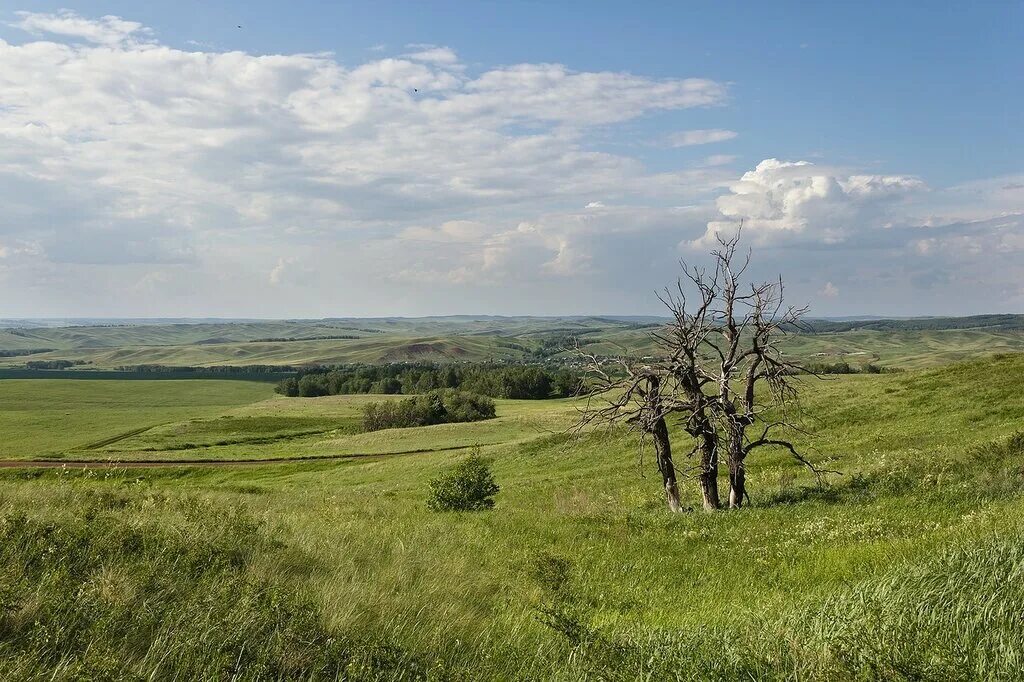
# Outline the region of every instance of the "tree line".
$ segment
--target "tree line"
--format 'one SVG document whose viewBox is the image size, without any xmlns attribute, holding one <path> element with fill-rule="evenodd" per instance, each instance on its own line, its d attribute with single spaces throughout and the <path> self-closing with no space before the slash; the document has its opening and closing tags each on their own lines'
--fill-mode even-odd
<svg viewBox="0 0 1024 682">
<path fill-rule="evenodd" d="M 34 349 L 24 349 L 4 350 L 0 350 L 0 357 L 17 357 L 37 354 L 51 352 L 55 350 L 51 348 L 38 348 Z"/>
<path fill-rule="evenodd" d="M 87 361 L 79 360 L 37 360 L 26 362 L 26 367 L 35 370 L 54 370 L 67 369 L 74 366 L 89 364 Z"/>
<path fill-rule="evenodd" d="M 351 366 L 308 372 L 282 380 L 278 385 L 277 392 L 290 397 L 310 397 L 345 394 L 423 394 L 438 389 L 456 389 L 493 398 L 518 399 L 540 399 L 568 397 L 578 393 L 582 376 L 570 369 L 556 369 L 535 365 L 500 365 L 488 363 L 457 365 L 442 365 L 430 363 L 412 364 L 400 364 Z"/>
<path fill-rule="evenodd" d="M 866 374 L 873 374 L 892 373 L 901 371 L 895 368 L 884 367 L 871 363 L 860 365 L 850 365 L 846 360 L 833 363 L 804 363 L 796 372 L 804 374 L 827 375 Z"/>
<path fill-rule="evenodd" d="M 269 337 L 252 339 L 245 342 L 247 343 L 282 342 L 297 342 L 306 341 L 329 340 L 356 340 L 365 338 L 367 337 L 349 334 L 347 335 L 332 335 L 316 336 L 294 337 Z"/>
<path fill-rule="evenodd" d="M 232 375 L 239 374 L 278 374 L 298 371 L 302 368 L 286 365 L 243 365 L 239 366 L 229 365 L 199 366 L 177 366 L 157 364 L 140 364 L 136 365 L 117 366 L 115 370 L 121 372 L 127 372 L 160 374 L 195 373 Z"/>
</svg>

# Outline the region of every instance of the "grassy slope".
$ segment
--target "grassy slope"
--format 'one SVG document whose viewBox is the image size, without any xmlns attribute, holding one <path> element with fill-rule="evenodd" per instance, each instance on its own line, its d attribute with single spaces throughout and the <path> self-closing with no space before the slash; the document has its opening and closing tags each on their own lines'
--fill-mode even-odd
<svg viewBox="0 0 1024 682">
<path fill-rule="evenodd" d="M 786 352 L 804 360 L 830 363 L 844 361 L 856 366 L 871 363 L 886 367 L 913 369 L 982 357 L 1001 352 L 1024 351 L 1024 332 L 1013 330 L 941 330 L 889 331 L 853 330 L 849 331 L 790 335 L 783 344 Z M 627 330 L 599 334 L 585 337 L 587 352 L 608 355 L 629 354 L 656 354 L 657 350 L 644 330 Z"/>
<path fill-rule="evenodd" d="M 476 669 L 472 676 L 507 678 L 537 675 L 575 679 L 594 674 L 589 665 L 605 666 L 623 677 L 684 675 L 689 665 L 733 665 L 721 675 L 784 676 L 800 665 L 806 676 L 834 680 L 878 664 L 873 678 L 913 677 L 934 647 L 954 646 L 941 660 L 955 660 L 957 638 L 973 632 L 973 611 L 956 612 L 961 599 L 983 599 L 977 591 L 942 587 L 942 580 L 996 580 L 1000 570 L 1021 571 L 1013 546 L 1020 546 L 1024 452 L 999 447 L 1000 440 L 1024 428 L 1024 356 L 895 375 L 843 377 L 807 386 L 805 409 L 818 417 L 816 436 L 802 445 L 846 473 L 823 492 L 784 453 L 765 453 L 750 463 L 753 507 L 740 513 L 666 515 L 649 458 L 638 468 L 634 443 L 615 433 L 592 435 L 577 443 L 542 431 L 572 416 L 564 402 L 499 405 L 507 421 L 375 433 L 381 447 L 435 446 L 456 441 L 462 429 L 485 428 L 460 442 L 483 436 L 491 426 L 504 443 L 487 447 L 503 489 L 496 512 L 473 515 L 430 514 L 422 507 L 427 480 L 459 455 L 445 451 L 359 462 L 272 466 L 241 470 L 149 471 L 105 480 L 50 473 L 33 482 L 5 472 L 0 490 L 4 510 L 23 508 L 31 500 L 35 513 L 60 516 L 67 496 L 95 489 L 155 500 L 117 513 L 162 518 L 173 529 L 172 500 L 196 496 L 216 506 L 240 505 L 278 530 L 306 559 L 289 573 L 309 587 L 333 631 L 383 638 L 419 653 Z M 352 403 L 338 397 L 312 400 L 275 399 L 223 411 L 236 418 L 307 419 L 320 412 L 328 424 L 351 415 Z M 1015 663 L 1004 638 L 1021 635 L 1019 620 L 996 620 L 986 657 L 1004 673 Z M 909 612 L 857 611 L 872 603 L 856 595 L 895 591 L 894 604 L 929 604 L 919 617 L 940 619 L 923 625 Z M 539 623 L 537 608 L 554 605 L 585 630 L 575 644 Z M 350 436 L 319 435 L 304 445 L 329 450 Z M 694 642 L 695 628 L 712 628 L 710 653 Z M 892 637 L 885 646 L 858 639 L 865 632 Z M 988 609 L 1012 606 L 1021 596 L 1013 592 Z M 565 566 L 565 581 L 551 579 L 550 565 Z M 966 558 L 946 555 L 949 547 L 966 547 Z M 917 633 L 942 632 L 926 642 L 914 639 Z M 686 486 L 688 503 L 697 503 L 692 486 Z M 854 633 L 842 641 L 831 639 L 836 632 Z M 834 624 L 852 618 L 845 630 Z"/>
<path fill-rule="evenodd" d="M 0 458 L 27 459 L 75 450 L 101 448 L 104 443 L 153 426 L 195 417 L 218 415 L 228 409 L 271 396 L 274 387 L 263 383 L 236 381 L 106 381 L 33 379 L 33 380 L 0 380 Z M 77 457 L 89 456 L 87 451 L 76 452 Z"/>
<path fill-rule="evenodd" d="M 0 459 L 254 459 L 356 454 L 381 454 L 467 448 L 478 445 L 525 442 L 564 428 L 576 412 L 571 401 L 528 401 L 498 400 L 498 418 L 482 422 L 360 433 L 361 407 L 368 402 L 396 398 L 392 396 L 356 395 L 290 399 L 274 395 L 270 384 L 220 380 L 144 381 L 34 380 L 0 380 L 0 430 L 13 434 L 0 447 Z"/>
</svg>

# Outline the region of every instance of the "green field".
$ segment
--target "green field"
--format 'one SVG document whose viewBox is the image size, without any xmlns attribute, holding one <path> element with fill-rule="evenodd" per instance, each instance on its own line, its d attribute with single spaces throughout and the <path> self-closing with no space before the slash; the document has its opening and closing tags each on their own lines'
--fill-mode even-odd
<svg viewBox="0 0 1024 682">
<path fill-rule="evenodd" d="M 272 395 L 273 387 L 268 384 L 238 381 L 106 381 L 33 379 L 0 381 L 0 433 L 4 434 L 0 447 L 0 458 L 30 459 L 72 452 L 82 453 L 97 450 L 139 431 L 188 419 L 216 416 L 233 407 L 245 405 Z"/>
<path fill-rule="evenodd" d="M 803 381 L 807 433 L 797 442 L 812 458 L 842 472 L 822 487 L 784 452 L 764 452 L 750 463 L 751 506 L 739 512 L 667 514 L 649 453 L 639 458 L 635 440 L 621 431 L 598 431 L 576 439 L 564 432 L 576 415 L 572 401 L 499 401 L 496 420 L 359 434 L 359 407 L 374 396 L 282 398 L 266 384 L 237 381 L 0 381 L 0 451 L 7 459 L 250 459 L 358 455 L 366 457 L 232 467 L 0 471 L 0 507 L 5 558 L 0 669 L 8 679 L 131 676 L 327 678 L 342 670 L 351 679 L 1017 679 L 1024 663 L 1024 582 L 1024 355 L 894 373 Z M 501 491 L 493 512 L 433 513 L 425 508 L 428 480 L 475 446 L 492 459 Z M 694 484 L 684 484 L 685 503 L 699 507 Z"/>
</svg>

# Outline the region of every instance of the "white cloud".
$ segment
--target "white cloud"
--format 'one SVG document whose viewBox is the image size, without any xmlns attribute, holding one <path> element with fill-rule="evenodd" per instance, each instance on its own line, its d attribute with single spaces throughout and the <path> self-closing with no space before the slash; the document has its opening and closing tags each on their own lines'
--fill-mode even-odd
<svg viewBox="0 0 1024 682">
<path fill-rule="evenodd" d="M 402 55 L 404 58 L 416 61 L 432 63 L 442 65 L 453 65 L 459 62 L 457 54 L 451 49 L 447 47 L 418 44 L 406 46 L 415 51 Z"/>
<path fill-rule="evenodd" d="M 826 298 L 835 298 L 839 296 L 839 291 L 837 287 L 830 281 L 825 283 L 825 285 L 819 293 L 822 296 Z"/>
<path fill-rule="evenodd" d="M 279 285 L 283 283 L 289 271 L 298 260 L 293 257 L 280 257 L 275 265 L 271 270 L 269 274 L 269 282 L 273 285 Z"/>
<path fill-rule="evenodd" d="M 70 10 L 63 9 L 53 13 L 38 13 L 23 11 L 15 12 L 19 20 L 9 25 L 35 35 L 50 34 L 75 38 L 80 38 L 92 43 L 113 46 L 129 41 L 145 40 L 152 34 L 151 30 L 136 22 L 128 21 L 116 16 L 105 16 L 99 19 L 87 19 Z"/>
<path fill-rule="evenodd" d="M 703 172 L 681 170 L 650 175 L 636 158 L 587 149 L 587 129 L 633 119 L 653 112 L 717 104 L 725 98 L 725 86 L 706 79 L 652 79 L 622 72 L 577 72 L 558 64 L 517 64 L 470 75 L 450 47 L 418 46 L 404 58 L 381 58 L 348 68 L 327 55 L 252 55 L 240 52 L 186 51 L 142 41 L 153 33 L 141 24 L 114 17 L 91 20 L 64 10 L 55 14 L 20 13 L 17 26 L 32 33 L 83 39 L 88 43 L 43 40 L 14 45 L 0 41 L 0 106 L 0 233 L 38 242 L 51 261 L 99 265 L 121 263 L 177 264 L 191 260 L 209 270 L 267 262 L 261 250 L 293 244 L 323 247 L 353 234 L 386 239 L 420 225 L 527 220 L 562 205 L 583 205 L 595 192 L 610 198 L 669 197 L 688 187 L 705 188 L 721 181 Z M 568 269 L 569 251 L 561 248 L 557 268 Z"/>
<path fill-rule="evenodd" d="M 445 221 L 437 228 L 431 228 L 419 226 L 411 226 L 400 233 L 399 238 L 406 241 L 421 241 L 443 243 L 455 242 L 472 243 L 481 241 L 487 234 L 487 226 L 478 222 L 466 220 Z"/>
<path fill-rule="evenodd" d="M 730 140 L 737 137 L 738 133 L 734 131 L 721 129 L 698 129 L 678 132 L 673 134 L 669 137 L 670 144 L 674 147 L 680 147 L 700 145 Z"/>
<path fill-rule="evenodd" d="M 903 201 L 926 189 L 922 181 L 911 176 L 851 174 L 803 161 L 790 162 L 767 158 L 729 187 L 730 193 L 719 197 L 716 202 L 721 218 L 709 222 L 705 236 L 693 244 L 702 248 L 714 243 L 716 234 L 732 234 L 742 224 L 747 234 L 760 243 L 783 237 L 828 243 L 841 242 L 865 230 L 888 227 L 906 218 L 906 212 L 898 210 Z"/>
<path fill-rule="evenodd" d="M 625 273 L 636 264 L 627 254 L 641 253 L 650 260 L 673 264 L 676 260 L 674 253 L 664 247 L 681 233 L 699 234 L 710 213 L 710 208 L 697 206 L 675 207 L 602 206 L 599 210 L 589 206 L 576 211 L 558 211 L 541 214 L 531 221 L 507 222 L 448 221 L 435 228 L 418 226 L 407 229 L 393 239 L 381 241 L 376 247 L 391 255 L 389 277 L 408 284 L 418 281 L 465 283 L 501 287 L 546 282 L 557 289 L 581 277 L 616 278 L 609 269 Z"/>
</svg>

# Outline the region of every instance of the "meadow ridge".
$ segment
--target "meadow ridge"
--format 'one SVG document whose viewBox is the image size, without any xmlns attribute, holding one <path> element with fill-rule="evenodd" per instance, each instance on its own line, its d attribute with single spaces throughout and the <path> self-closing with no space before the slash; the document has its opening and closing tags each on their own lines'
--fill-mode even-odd
<svg viewBox="0 0 1024 682">
<path fill-rule="evenodd" d="M 808 431 L 797 442 L 815 461 L 842 472 L 820 484 L 783 450 L 765 451 L 750 462 L 751 506 L 741 512 L 666 514 L 650 454 L 640 457 L 635 437 L 613 428 L 574 437 L 566 431 L 578 416 L 572 400 L 498 401 L 495 420 L 359 433 L 359 406 L 392 396 L 281 397 L 267 384 L 239 381 L 0 381 L 0 430 L 7 435 L 1 454 L 7 459 L 256 459 L 366 454 L 372 457 L 248 466 L 73 470 L 7 469 L 0 471 L 0 516 L 9 559 L 6 627 L 0 669 L 17 677 L 153 674 L 166 663 L 201 676 L 226 675 L 240 659 L 245 677 L 346 677 L 352 679 L 611 679 L 858 678 L 866 668 L 878 677 L 1015 679 L 1021 663 L 1020 580 L 1024 501 L 1024 354 L 896 373 L 801 379 Z M 428 480 L 474 449 L 491 459 L 500 491 L 493 512 L 436 514 L 424 508 Z M 167 551 L 238 557 L 200 570 L 195 585 L 138 571 L 142 560 L 157 571 Z M 166 625 L 146 624 L 148 634 L 124 640 L 113 626 L 139 628 L 140 609 L 193 609 L 202 602 L 206 624 L 183 612 Z M 29 584 L 60 585 L 88 596 L 86 601 L 60 605 L 55 591 L 26 602 Z M 240 639 L 181 640 L 171 629 L 240 628 Z M 144 533 L 151 556 L 123 552 L 123 533 Z M 62 559 L 38 565 L 32 537 L 47 538 Z M 299 618 L 273 620 L 269 595 L 277 594 Z M 696 488 L 688 478 L 682 485 L 685 506 L 699 508 Z M 38 628 L 49 622 L 54 644 L 42 645 Z M 237 646 L 262 637 L 249 656 Z"/>
</svg>

